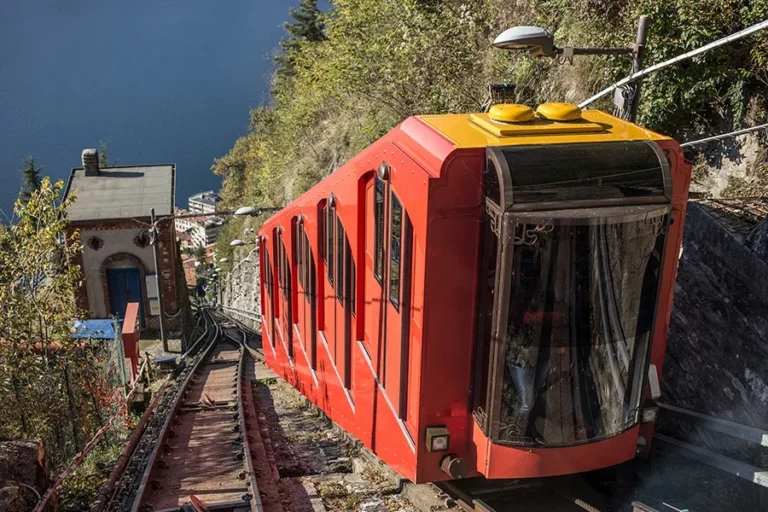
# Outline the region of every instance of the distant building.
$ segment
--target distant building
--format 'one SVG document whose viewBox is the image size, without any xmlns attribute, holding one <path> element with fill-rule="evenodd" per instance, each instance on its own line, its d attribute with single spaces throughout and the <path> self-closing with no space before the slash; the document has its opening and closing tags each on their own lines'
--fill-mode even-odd
<svg viewBox="0 0 768 512">
<path fill-rule="evenodd" d="M 224 223 L 222 218 L 213 216 L 206 216 L 202 217 L 197 217 L 175 218 L 175 225 L 177 233 L 186 235 L 182 238 L 182 247 L 195 247 L 211 245 L 215 242 Z M 176 209 L 176 215 L 186 215 L 192 213 L 200 213 L 188 211 L 181 209 Z"/>
<path fill-rule="evenodd" d="M 179 242 L 182 249 L 190 248 L 194 247 L 194 244 L 190 232 L 183 232 L 178 229 L 178 223 L 176 223 L 176 227 L 177 239 Z"/>
<path fill-rule="evenodd" d="M 188 198 L 189 209 L 190 213 L 210 214 L 215 212 L 217 208 L 217 204 L 221 201 L 220 197 L 213 191 L 203 191 Z"/>
<path fill-rule="evenodd" d="M 197 266 L 198 262 L 194 259 L 185 255 L 182 255 L 182 266 L 184 271 L 185 281 L 188 288 L 197 286 Z"/>
<path fill-rule="evenodd" d="M 83 167 L 72 169 L 64 197 L 76 192 L 76 198 L 67 211 L 71 230 L 79 230 L 83 250 L 77 257 L 85 280 L 78 293 L 78 305 L 96 318 L 104 318 L 113 315 L 123 319 L 127 302 L 139 302 L 142 325 L 157 327 L 159 323 L 159 306 L 156 282 L 158 270 L 161 276 L 163 303 L 166 314 L 174 315 L 184 302 L 180 291 L 184 291 L 174 222 L 171 217 L 173 211 L 176 169 L 174 164 L 99 168 L 97 150 L 87 149 L 82 152 Z M 150 211 L 153 207 L 156 217 L 167 218 L 158 222 L 159 270 L 155 267 L 148 229 L 150 225 Z M 175 329 L 176 319 L 172 317 L 166 324 Z"/>
<path fill-rule="evenodd" d="M 216 260 L 216 256 L 215 252 L 216 244 L 212 244 L 205 247 L 206 253 L 205 259 L 205 263 L 209 264 L 213 264 Z"/>
</svg>

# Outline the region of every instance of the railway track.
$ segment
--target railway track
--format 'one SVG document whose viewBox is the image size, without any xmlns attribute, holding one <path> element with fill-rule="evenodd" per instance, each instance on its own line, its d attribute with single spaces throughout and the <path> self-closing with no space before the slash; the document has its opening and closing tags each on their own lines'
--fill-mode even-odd
<svg viewBox="0 0 768 512">
<path fill-rule="evenodd" d="M 115 512 L 157 512 L 214 510 L 233 512 L 263 512 L 263 508 L 254 470 L 243 379 L 246 361 L 251 356 L 246 346 L 246 333 L 237 325 L 220 318 L 210 311 L 204 311 L 205 333 L 190 351 L 182 356 L 184 367 L 163 399 L 130 459 L 125 473 L 107 508 Z"/>
<path fill-rule="evenodd" d="M 450 497 L 454 499 L 461 510 L 468 512 L 534 512 L 555 510 L 559 512 L 606 512 L 608 508 L 603 497 L 594 492 L 589 492 L 590 487 L 577 476 L 532 479 L 508 480 L 489 480 L 478 478 L 441 482 L 436 486 Z"/>
</svg>

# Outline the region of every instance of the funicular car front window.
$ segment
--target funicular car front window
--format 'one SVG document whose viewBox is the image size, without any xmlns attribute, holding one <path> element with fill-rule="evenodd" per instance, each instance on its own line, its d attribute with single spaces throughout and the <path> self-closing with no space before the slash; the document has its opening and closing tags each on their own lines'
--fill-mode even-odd
<svg viewBox="0 0 768 512">
<path fill-rule="evenodd" d="M 519 220 L 515 225 L 513 265 L 503 359 L 504 363 L 498 437 L 501 443 L 546 446 L 571 445 L 616 435 L 636 423 L 642 379 L 634 375 L 645 370 L 647 349 L 650 342 L 667 221 L 667 208 L 657 209 L 652 213 L 616 218 Z"/>
</svg>

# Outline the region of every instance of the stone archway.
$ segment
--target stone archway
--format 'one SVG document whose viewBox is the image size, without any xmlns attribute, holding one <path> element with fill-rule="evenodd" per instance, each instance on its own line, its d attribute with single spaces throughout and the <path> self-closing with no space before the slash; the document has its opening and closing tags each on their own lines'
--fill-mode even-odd
<svg viewBox="0 0 768 512">
<path fill-rule="evenodd" d="M 149 302 L 146 287 L 146 269 L 142 261 L 138 257 L 133 254 L 125 252 L 118 252 L 104 259 L 100 268 L 100 276 L 104 298 L 105 310 L 108 316 L 111 314 L 112 308 L 107 276 L 107 270 L 114 264 L 121 262 L 129 263 L 131 267 L 135 267 L 139 269 L 141 294 L 142 298 L 142 309 L 144 313 L 145 323 L 149 320 Z"/>
</svg>

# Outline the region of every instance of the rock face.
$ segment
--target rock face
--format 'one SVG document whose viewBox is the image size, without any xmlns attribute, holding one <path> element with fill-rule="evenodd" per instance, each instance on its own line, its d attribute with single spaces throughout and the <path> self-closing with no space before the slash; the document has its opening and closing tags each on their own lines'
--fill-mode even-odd
<svg viewBox="0 0 768 512">
<path fill-rule="evenodd" d="M 0 511 L 7 512 L 25 512 L 33 507 L 37 501 L 37 496 L 29 487 L 35 488 L 41 496 L 49 486 L 49 473 L 42 442 L 33 440 L 15 440 L 0 442 Z"/>
<path fill-rule="evenodd" d="M 735 236 L 704 207 L 694 203 L 689 203 L 684 236 L 684 247 L 677 278 L 667 351 L 663 372 L 662 401 L 713 416 L 760 428 L 768 428 L 768 264 L 753 249 L 762 235 L 762 251 L 766 251 L 765 238 L 766 220 L 754 228 L 761 229 L 763 234 L 753 231 L 741 240 Z M 681 422 L 664 422 L 659 425 L 661 431 L 755 465 L 762 466 L 768 461 L 761 449 L 706 430 L 695 430 Z M 751 238 L 753 245 L 746 244 Z"/>
</svg>

